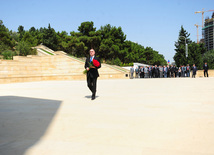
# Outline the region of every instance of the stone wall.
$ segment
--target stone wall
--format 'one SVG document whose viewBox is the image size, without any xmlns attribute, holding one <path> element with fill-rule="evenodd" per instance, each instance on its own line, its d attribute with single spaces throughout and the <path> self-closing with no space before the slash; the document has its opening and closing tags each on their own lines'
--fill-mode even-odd
<svg viewBox="0 0 214 155">
<path fill-rule="evenodd" d="M 87 76 L 83 74 L 84 66 L 84 62 L 78 60 L 65 55 L 55 55 L 53 56 L 26 56 L 28 57 L 20 56 L 14 56 L 14 60 L 1 60 L 0 63 L 0 83 L 26 82 L 34 81 L 53 80 L 85 80 Z M 125 72 L 120 71 L 111 67 L 108 65 L 102 64 L 102 66 L 99 70 L 100 75 L 100 79 L 123 78 L 128 78 L 125 76 Z"/>
<path fill-rule="evenodd" d="M 202 70 L 198 70 L 196 76 L 197 77 L 204 77 L 204 71 Z M 212 70 L 208 70 L 208 73 L 209 77 L 214 77 L 214 69 L 210 69 Z"/>
</svg>

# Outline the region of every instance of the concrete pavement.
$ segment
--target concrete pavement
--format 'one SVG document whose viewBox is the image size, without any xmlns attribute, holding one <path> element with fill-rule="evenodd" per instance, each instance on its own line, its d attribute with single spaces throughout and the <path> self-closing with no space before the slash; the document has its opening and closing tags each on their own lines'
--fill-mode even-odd
<svg viewBox="0 0 214 155">
<path fill-rule="evenodd" d="M 98 80 L 98 91 L 96 100 L 91 101 L 90 94 L 85 81 L 54 81 L 25 83 L 5 84 L 0 85 L 0 154 L 5 155 L 110 155 L 196 155 L 214 155 L 214 149 L 214 78 L 178 78 L 174 79 L 145 79 L 123 80 Z"/>
</svg>

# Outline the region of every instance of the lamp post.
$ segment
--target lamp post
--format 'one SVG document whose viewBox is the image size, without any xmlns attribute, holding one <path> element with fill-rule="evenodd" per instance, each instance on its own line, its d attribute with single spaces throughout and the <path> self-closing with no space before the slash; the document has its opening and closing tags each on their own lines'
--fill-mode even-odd
<svg viewBox="0 0 214 155">
<path fill-rule="evenodd" d="M 184 36 L 179 36 L 179 39 L 181 37 L 185 38 L 185 42 L 186 52 L 186 57 L 188 57 L 188 44 L 186 42 L 186 37 Z"/>
</svg>

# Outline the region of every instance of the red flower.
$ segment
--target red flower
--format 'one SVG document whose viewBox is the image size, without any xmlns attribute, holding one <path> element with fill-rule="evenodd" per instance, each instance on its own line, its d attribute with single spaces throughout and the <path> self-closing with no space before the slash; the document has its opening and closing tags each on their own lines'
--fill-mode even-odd
<svg viewBox="0 0 214 155">
<path fill-rule="evenodd" d="M 93 64 L 95 67 L 99 67 L 100 65 L 99 61 L 98 61 L 94 59 L 93 60 Z"/>
</svg>

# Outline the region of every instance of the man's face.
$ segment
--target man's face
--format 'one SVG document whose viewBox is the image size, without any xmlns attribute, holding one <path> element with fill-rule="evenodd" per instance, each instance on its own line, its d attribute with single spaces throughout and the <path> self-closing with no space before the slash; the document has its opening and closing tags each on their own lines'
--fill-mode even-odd
<svg viewBox="0 0 214 155">
<path fill-rule="evenodd" d="M 92 58 L 95 54 L 95 51 L 93 50 L 94 49 L 90 50 L 90 55 Z"/>
</svg>

